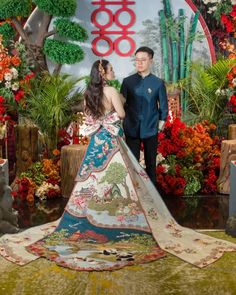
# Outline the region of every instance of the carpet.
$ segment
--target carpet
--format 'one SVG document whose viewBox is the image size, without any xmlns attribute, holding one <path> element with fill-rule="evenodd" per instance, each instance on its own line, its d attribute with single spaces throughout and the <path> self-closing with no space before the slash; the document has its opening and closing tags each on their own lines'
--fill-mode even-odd
<svg viewBox="0 0 236 295">
<path fill-rule="evenodd" d="M 193 295 L 197 294 L 232 295 L 236 294 L 236 252 L 231 253 L 225 253 L 221 259 L 207 267 L 202 269 L 193 266 L 169 254 L 165 257 L 153 262 L 141 265 L 126 267 L 120 270 L 113 271 L 91 272 L 81 272 L 68 269 L 58 266 L 52 262 L 42 258 L 36 260 L 24 266 L 18 266 L 0 257 L 0 295 L 6 294 L 9 295 L 67 295 L 108 295 L 112 294 L 116 295 L 137 295 L 141 294 L 162 295 L 168 294 L 181 295 L 189 294 Z M 231 241 L 236 243 L 236 238 L 232 238 L 228 236 L 223 232 L 205 232 L 211 236 Z"/>
</svg>

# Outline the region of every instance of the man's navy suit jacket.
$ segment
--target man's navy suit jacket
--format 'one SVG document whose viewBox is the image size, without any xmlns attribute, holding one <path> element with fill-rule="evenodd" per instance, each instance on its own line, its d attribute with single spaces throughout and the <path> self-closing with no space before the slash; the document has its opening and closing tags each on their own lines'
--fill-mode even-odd
<svg viewBox="0 0 236 295">
<path fill-rule="evenodd" d="M 124 106 L 126 113 L 123 126 L 125 134 L 131 137 L 144 139 L 153 136 L 157 134 L 158 130 L 158 124 L 160 119 L 164 121 L 167 119 L 168 111 L 168 103 L 167 99 L 166 90 L 163 80 L 152 74 L 143 77 L 137 73 L 124 79 L 121 88 L 121 92 L 126 99 L 126 102 Z"/>
</svg>

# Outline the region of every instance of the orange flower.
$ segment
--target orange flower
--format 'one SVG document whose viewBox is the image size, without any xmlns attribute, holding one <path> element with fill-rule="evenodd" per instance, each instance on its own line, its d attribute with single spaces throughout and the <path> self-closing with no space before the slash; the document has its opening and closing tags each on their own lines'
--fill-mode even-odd
<svg viewBox="0 0 236 295">
<path fill-rule="evenodd" d="M 54 149 L 52 153 L 53 153 L 54 156 L 56 156 L 60 155 L 60 151 L 58 149 Z"/>
<path fill-rule="evenodd" d="M 31 203 L 34 202 L 34 195 L 32 193 L 28 193 L 27 197 L 26 198 L 27 202 Z"/>
<path fill-rule="evenodd" d="M 234 73 L 232 74 L 236 74 L 236 67 L 233 67 L 231 71 Z"/>
<path fill-rule="evenodd" d="M 235 59 L 236 58 L 236 54 L 234 53 L 230 53 L 228 57 L 230 58 L 228 59 Z M 236 36 L 235 35 L 235 37 L 236 37 Z"/>
<path fill-rule="evenodd" d="M 15 66 L 16 66 L 20 65 L 21 61 L 19 57 L 17 56 L 13 56 L 11 59 L 11 63 Z"/>
</svg>

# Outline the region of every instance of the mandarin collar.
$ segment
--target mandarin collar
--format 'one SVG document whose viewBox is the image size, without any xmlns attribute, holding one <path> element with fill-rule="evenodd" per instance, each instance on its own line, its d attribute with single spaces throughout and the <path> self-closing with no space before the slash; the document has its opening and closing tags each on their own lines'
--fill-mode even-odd
<svg viewBox="0 0 236 295">
<path fill-rule="evenodd" d="M 147 75 L 143 76 L 138 72 L 137 71 L 137 75 L 141 78 L 144 79 L 150 76 L 151 74 L 151 73 L 150 71 Z"/>
</svg>

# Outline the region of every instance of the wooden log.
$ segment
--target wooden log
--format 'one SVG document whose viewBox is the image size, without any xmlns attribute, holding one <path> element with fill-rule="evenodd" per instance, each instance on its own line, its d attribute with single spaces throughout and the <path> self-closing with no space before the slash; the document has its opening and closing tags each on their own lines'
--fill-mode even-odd
<svg viewBox="0 0 236 295">
<path fill-rule="evenodd" d="M 18 176 L 22 172 L 26 171 L 32 164 L 34 162 L 38 160 L 38 128 L 29 126 L 18 125 L 15 130 L 16 132 L 16 173 Z"/>
<path fill-rule="evenodd" d="M 228 140 L 236 140 L 236 124 L 230 124 L 228 127 Z"/>
<path fill-rule="evenodd" d="M 218 192 L 224 194 L 229 194 L 230 192 L 230 162 L 236 160 L 236 140 L 224 140 L 223 142 L 222 140 L 221 152 L 220 169 L 220 173 L 219 177 L 217 181 Z"/>
<path fill-rule="evenodd" d="M 167 94 L 168 102 L 168 108 L 170 113 L 173 118 L 180 117 L 180 91 L 179 89 L 175 89 L 173 90 L 169 90 Z"/>
<path fill-rule="evenodd" d="M 67 198 L 70 197 L 73 188 L 76 175 L 83 159 L 83 157 L 87 148 L 87 145 L 72 144 L 72 145 L 63 146 L 61 152 L 61 184 L 62 196 Z"/>
</svg>

